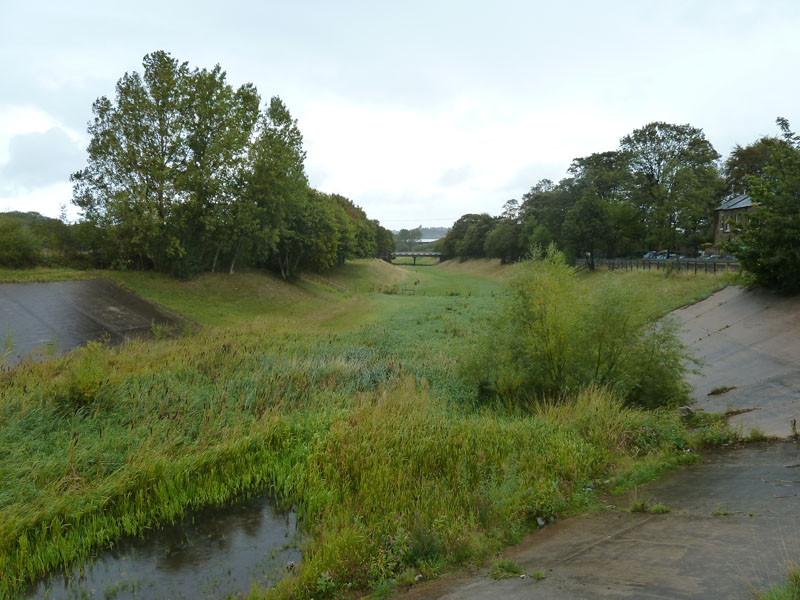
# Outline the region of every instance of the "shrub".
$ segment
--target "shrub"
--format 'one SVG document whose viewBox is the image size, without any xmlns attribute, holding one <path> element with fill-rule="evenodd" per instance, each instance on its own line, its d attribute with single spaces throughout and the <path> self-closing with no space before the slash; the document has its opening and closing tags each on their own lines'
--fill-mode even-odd
<svg viewBox="0 0 800 600">
<path fill-rule="evenodd" d="M 677 335 L 677 325 L 669 319 L 657 320 L 656 302 L 644 293 L 626 287 L 612 274 L 607 275 L 601 285 L 593 287 L 582 284 L 561 253 L 551 247 L 543 259 L 525 262 L 510 284 L 502 307 L 468 365 L 467 374 L 486 391 L 513 403 L 537 402 L 542 398 L 562 397 L 573 394 L 590 385 L 608 387 L 618 393 L 626 402 L 650 408 L 673 404 L 687 398 L 687 389 L 683 379 L 687 354 Z"/>
<path fill-rule="evenodd" d="M 16 268 L 31 266 L 37 263 L 41 243 L 25 224 L 12 217 L 0 215 L 0 266 Z"/>
</svg>

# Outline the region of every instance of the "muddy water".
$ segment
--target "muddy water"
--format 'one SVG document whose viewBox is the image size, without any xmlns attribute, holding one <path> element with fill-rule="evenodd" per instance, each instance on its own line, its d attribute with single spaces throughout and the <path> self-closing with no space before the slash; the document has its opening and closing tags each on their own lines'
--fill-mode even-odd
<svg viewBox="0 0 800 600">
<path fill-rule="evenodd" d="M 32 353 L 42 354 L 61 353 L 92 340 L 108 338 L 111 343 L 121 343 L 126 337 L 150 334 L 153 323 L 170 326 L 180 326 L 179 320 L 175 316 L 123 289 L 110 281 L 100 280 L 87 280 L 39 283 L 20 283 L 0 284 L 0 359 L 5 358 L 5 364 L 14 364 Z"/>
<path fill-rule="evenodd" d="M 113 549 L 101 554 L 68 575 L 60 574 L 39 581 L 28 590 L 27 598 L 34 599 L 162 599 L 183 598 L 188 599 L 219 598 L 248 593 L 253 583 L 265 585 L 275 584 L 287 571 L 287 564 L 300 562 L 295 516 L 293 512 L 277 512 L 269 498 L 258 498 L 233 505 L 224 509 L 211 509 L 198 512 L 180 523 L 151 534 L 143 539 L 124 540 Z"/>
</svg>

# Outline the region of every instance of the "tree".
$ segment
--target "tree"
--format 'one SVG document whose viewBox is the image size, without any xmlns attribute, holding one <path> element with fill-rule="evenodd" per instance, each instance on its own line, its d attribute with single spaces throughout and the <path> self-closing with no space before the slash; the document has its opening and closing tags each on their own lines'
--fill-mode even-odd
<svg viewBox="0 0 800 600">
<path fill-rule="evenodd" d="M 687 125 L 675 125 L 662 122 L 653 122 L 622 138 L 620 148 L 626 155 L 634 186 L 632 199 L 641 212 L 647 227 L 648 242 L 652 246 L 677 250 L 688 238 L 693 239 L 699 233 L 707 237 L 710 233 L 713 209 L 721 197 L 722 183 L 716 169 L 715 162 L 719 156 L 700 129 Z"/>
<path fill-rule="evenodd" d="M 610 229 L 608 207 L 608 203 L 590 189 L 583 196 L 568 213 L 563 227 L 564 243 L 571 248 L 573 256 L 588 255 L 590 271 L 595 269 L 595 255 L 598 249 L 606 245 Z"/>
<path fill-rule="evenodd" d="M 242 185 L 248 165 L 246 160 L 253 131 L 259 115 L 259 95 L 252 84 L 245 84 L 235 91 L 226 82 L 226 73 L 217 65 L 211 70 L 195 70 L 187 77 L 186 102 L 182 115 L 185 122 L 187 155 L 180 179 L 180 187 L 186 194 L 185 202 L 178 206 L 182 243 L 187 255 L 181 262 L 180 269 L 182 276 L 190 275 L 210 265 L 211 272 L 215 271 L 221 252 L 229 248 L 231 217 L 235 205 L 240 212 L 242 198 L 238 197 L 244 190 Z"/>
<path fill-rule="evenodd" d="M 277 260 L 283 278 L 293 277 L 299 261 L 297 254 L 301 245 L 297 242 L 299 221 L 305 213 L 308 196 L 308 185 L 304 168 L 305 152 L 302 146 L 302 136 L 296 122 L 278 96 L 272 98 L 268 107 L 260 122 L 260 134 L 252 149 L 252 172 L 249 177 L 247 200 L 252 205 L 256 218 L 257 237 L 248 236 L 246 231 L 235 242 L 234 262 L 239 251 L 248 251 L 258 261 L 266 261 L 274 250 L 278 252 Z M 248 238 L 256 241 L 248 243 Z"/>
<path fill-rule="evenodd" d="M 502 264 L 512 262 L 520 258 L 525 250 L 522 246 L 521 241 L 522 226 L 509 219 L 501 219 L 490 232 L 486 237 L 484 245 L 484 255 L 491 258 L 499 258 Z"/>
<path fill-rule="evenodd" d="M 488 234 L 494 227 L 496 222 L 492 217 L 487 214 L 481 214 L 475 221 L 468 226 L 464 234 L 459 255 L 463 258 L 480 258 L 485 256 L 484 248 Z"/>
<path fill-rule="evenodd" d="M 764 174 L 764 170 L 769 164 L 774 149 L 779 145 L 787 143 L 778 138 L 766 136 L 744 147 L 737 144 L 726 161 L 724 167 L 724 173 L 729 193 L 736 195 L 747 193 L 748 189 L 748 178 L 753 177 L 760 177 Z"/>
<path fill-rule="evenodd" d="M 750 195 L 756 208 L 745 229 L 740 231 L 738 239 L 729 244 L 729 249 L 737 255 L 744 269 L 753 274 L 759 284 L 786 293 L 800 292 L 800 142 L 797 135 L 790 130 L 788 121 L 780 118 L 776 121 L 783 132 L 783 140 L 762 140 L 767 147 L 768 159 L 761 176 L 748 178 Z"/>
</svg>

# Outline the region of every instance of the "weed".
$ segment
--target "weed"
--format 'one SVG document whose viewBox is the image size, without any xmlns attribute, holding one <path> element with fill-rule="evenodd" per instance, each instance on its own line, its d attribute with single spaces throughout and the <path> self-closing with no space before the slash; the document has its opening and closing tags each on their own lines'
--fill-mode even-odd
<svg viewBox="0 0 800 600">
<path fill-rule="evenodd" d="M 712 512 L 712 516 L 718 517 L 723 516 L 731 516 L 735 515 L 735 513 L 726 509 L 718 509 Z"/>
<path fill-rule="evenodd" d="M 543 580 L 547 578 L 547 576 L 544 572 L 540 571 L 535 571 L 530 574 L 530 577 L 537 581 L 539 581 Z"/>
<path fill-rule="evenodd" d="M 667 506 L 661 503 L 658 503 L 650 507 L 649 512 L 652 514 L 667 514 L 671 512 L 671 509 Z"/>
<path fill-rule="evenodd" d="M 789 570 L 787 575 L 787 579 L 784 583 L 777 584 L 765 592 L 759 592 L 755 590 L 752 593 L 752 597 L 756 600 L 800 600 L 800 567 L 796 567 Z"/>
<path fill-rule="evenodd" d="M 518 576 L 524 573 L 523 569 L 516 564 L 513 560 L 506 558 L 501 558 L 494 561 L 491 566 L 489 574 L 491 578 L 498 580 Z"/>
<path fill-rule="evenodd" d="M 736 389 L 736 386 L 721 386 L 715 387 L 707 394 L 709 396 L 720 395 L 732 390 Z"/>
</svg>

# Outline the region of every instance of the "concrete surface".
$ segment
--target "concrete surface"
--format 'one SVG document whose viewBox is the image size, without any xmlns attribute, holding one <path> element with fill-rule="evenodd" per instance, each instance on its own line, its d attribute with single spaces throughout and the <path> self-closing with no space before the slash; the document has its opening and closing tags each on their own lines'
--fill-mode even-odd
<svg viewBox="0 0 800 600">
<path fill-rule="evenodd" d="M 499 581 L 488 577 L 489 565 L 474 573 L 435 582 L 413 590 L 402 597 L 409 600 L 446 599 L 479 599 L 508 600 L 542 598 L 557 600 L 606 598 L 721 599 L 749 598 L 751 589 L 764 589 L 785 579 L 787 567 L 800 560 L 800 447 L 792 441 L 743 447 L 709 455 L 702 464 L 681 468 L 631 493 L 608 501 L 618 504 L 605 512 L 579 516 L 550 525 L 527 537 L 523 543 L 504 552 L 528 573 L 541 572 L 547 576 L 542 580 L 513 578 Z M 664 515 L 629 513 L 624 510 L 635 500 L 666 504 L 672 511 Z"/>
<path fill-rule="evenodd" d="M 769 435 L 783 438 L 792 434 L 790 420 L 795 417 L 800 422 L 800 297 L 787 298 L 761 291 L 746 291 L 738 287 L 728 287 L 703 301 L 673 313 L 685 327 L 683 340 L 703 363 L 698 372 L 690 375 L 688 381 L 694 388 L 695 407 L 712 412 L 747 411 L 730 418 L 731 424 L 742 426 L 745 431 L 755 428 Z M 708 396 L 712 389 L 721 387 L 735 387 L 726 393 Z"/>
<path fill-rule="evenodd" d="M 112 282 L 103 280 L 85 280 L 38 283 L 0 283 L 0 359 L 4 352 L 4 343 L 10 333 L 14 352 L 6 358 L 6 364 L 14 364 L 29 354 L 50 344 L 57 353 L 108 336 L 110 343 L 120 343 L 128 336 L 149 334 L 153 322 L 174 325 L 181 323 L 179 318 L 125 290 Z"/>
</svg>

